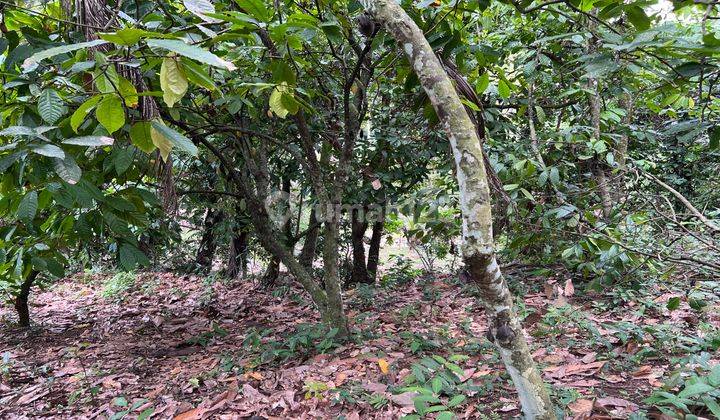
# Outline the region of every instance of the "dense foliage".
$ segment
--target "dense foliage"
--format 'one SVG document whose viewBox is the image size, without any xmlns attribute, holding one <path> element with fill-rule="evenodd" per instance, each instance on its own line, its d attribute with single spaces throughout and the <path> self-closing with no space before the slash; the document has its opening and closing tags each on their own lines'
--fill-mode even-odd
<svg viewBox="0 0 720 420">
<path fill-rule="evenodd" d="M 83 0 L 76 2 L 0 2 L 0 74 L 3 86 L 0 115 L 0 289 L 4 300 L 16 303 L 22 324 L 29 325 L 27 302 L 31 287 L 98 263 L 126 270 L 164 265 L 178 270 L 208 272 L 218 260 L 223 274 L 232 277 L 248 273 L 248 259 L 264 261 L 263 283 L 272 287 L 283 266 L 306 290 L 326 323 L 346 335 L 342 289 L 376 281 L 379 257 L 388 240 L 403 239 L 419 254 L 426 270 L 458 253 L 461 223 L 454 158 L 438 117 L 403 49 L 356 1 L 162 0 L 117 1 Z M 720 167 L 719 88 L 720 16 L 713 2 L 596 1 L 578 0 L 468 2 L 436 0 L 400 3 L 428 40 L 454 84 L 482 142 L 493 203 L 495 236 L 501 256 L 540 267 L 541 272 L 567 270 L 592 290 L 608 291 L 621 281 L 640 284 L 644 276 L 669 276 L 681 266 L 707 278 L 720 274 L 718 171 Z"/>
</svg>

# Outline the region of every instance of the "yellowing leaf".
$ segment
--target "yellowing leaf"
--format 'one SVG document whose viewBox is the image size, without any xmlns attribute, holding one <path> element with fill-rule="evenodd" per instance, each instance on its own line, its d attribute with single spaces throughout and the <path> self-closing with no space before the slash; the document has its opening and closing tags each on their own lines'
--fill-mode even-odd
<svg viewBox="0 0 720 420">
<path fill-rule="evenodd" d="M 166 162 L 168 158 L 172 147 L 172 143 L 159 131 L 154 128 L 156 127 L 151 127 L 151 135 L 152 143 L 159 149 L 161 157 Z"/>
<path fill-rule="evenodd" d="M 177 60 L 172 57 L 167 57 L 163 59 L 160 72 L 160 80 L 163 93 L 163 98 L 165 102 L 169 107 L 173 107 L 175 103 L 181 100 L 187 90 L 188 86 L 187 78 L 182 68 Z"/>
<path fill-rule="evenodd" d="M 283 84 L 277 85 L 273 90 L 270 96 L 269 101 L 269 109 L 279 117 L 284 119 L 288 115 L 289 111 L 284 105 L 282 99 L 283 92 L 288 88 L 284 81 Z"/>
<path fill-rule="evenodd" d="M 379 358 L 377 363 L 378 363 L 380 369 L 383 374 L 388 374 L 389 372 L 389 364 L 385 359 L 381 358 Z"/>
</svg>

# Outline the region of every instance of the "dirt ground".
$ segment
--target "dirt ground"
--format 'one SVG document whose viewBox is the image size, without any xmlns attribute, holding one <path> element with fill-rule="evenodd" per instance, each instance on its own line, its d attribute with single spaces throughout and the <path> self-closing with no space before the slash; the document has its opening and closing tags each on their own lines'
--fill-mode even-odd
<svg viewBox="0 0 720 420">
<path fill-rule="evenodd" d="M 46 417 L 63 418 L 250 418 L 254 416 L 281 419 L 330 418 L 358 419 L 363 418 L 392 419 L 415 413 L 417 391 L 407 379 L 412 376 L 417 387 L 423 372 L 437 374 L 444 367 L 430 366 L 427 359 L 436 356 L 460 368 L 439 399 L 458 418 L 509 418 L 519 415 L 519 406 L 508 378 L 485 336 L 484 317 L 475 297 L 465 292 L 450 275 L 427 278 L 402 287 L 352 290 L 347 296 L 349 316 L 354 334 L 350 341 L 339 342 L 317 325 L 318 318 L 302 292 L 287 283 L 269 291 L 249 282 L 228 283 L 166 273 L 140 273 L 130 287 L 114 287 L 110 275 L 83 275 L 58 282 L 32 297 L 31 312 L 35 326 L 29 331 L 13 330 L 11 305 L 0 308 L 0 418 Z M 665 302 L 679 294 L 660 289 L 651 291 L 657 306 L 640 305 L 634 300 L 576 294 L 572 282 L 538 283 L 535 293 L 526 293 L 521 310 L 535 356 L 562 409 L 575 418 L 625 418 L 638 409 L 654 412 L 642 400 L 661 385 L 673 368 L 671 358 L 657 334 L 629 339 L 622 325 L 666 326 L 692 335 L 700 321 L 683 300 L 678 311 L 665 310 Z M 702 322 L 720 327 L 717 311 Z M 637 357 L 650 349 L 659 349 L 650 357 Z"/>
</svg>

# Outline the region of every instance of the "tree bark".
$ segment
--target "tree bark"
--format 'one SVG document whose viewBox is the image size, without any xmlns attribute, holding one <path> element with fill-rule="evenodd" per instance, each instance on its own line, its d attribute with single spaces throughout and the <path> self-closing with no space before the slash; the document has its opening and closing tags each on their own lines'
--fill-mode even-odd
<svg viewBox="0 0 720 420">
<path fill-rule="evenodd" d="M 378 220 L 373 224 L 371 237 L 369 247 L 367 262 L 367 273 L 370 284 L 375 284 L 377 277 L 377 269 L 379 261 L 379 255 L 381 248 L 381 244 L 384 228 L 384 220 Z"/>
<path fill-rule="evenodd" d="M 321 227 L 319 226 L 315 208 L 313 205 L 309 218 L 308 227 L 309 231 L 305 236 L 304 242 L 299 257 L 300 264 L 308 270 L 311 270 L 316 256 L 317 244 Z"/>
<path fill-rule="evenodd" d="M 353 209 L 351 216 L 351 237 L 353 257 L 353 266 L 349 283 L 352 284 L 366 284 L 370 283 L 367 270 L 365 248 L 364 239 L 368 224 L 364 219 L 364 215 L 361 217 L 359 209 Z"/>
<path fill-rule="evenodd" d="M 216 235 L 214 231 L 215 227 L 223 220 L 224 216 L 223 212 L 210 208 L 205 218 L 203 234 L 201 239 L 196 258 L 196 262 L 202 271 L 207 271 L 211 269 L 215 253 L 217 246 Z"/>
<path fill-rule="evenodd" d="M 229 278 L 234 279 L 238 277 L 242 274 L 244 276 L 247 272 L 248 235 L 248 232 L 244 231 L 236 232 L 235 233 L 232 239 L 229 253 L 227 269 L 227 274 Z"/>
<path fill-rule="evenodd" d="M 32 271 L 21 285 L 19 294 L 17 295 L 14 306 L 18 314 L 18 325 L 22 328 L 28 328 L 30 325 L 30 318 L 28 302 L 31 288 L 39 273 L 36 271 Z"/>
<path fill-rule="evenodd" d="M 515 310 L 512 297 L 495 258 L 493 236 L 490 191 L 484 165 L 482 149 L 475 128 L 451 82 L 421 30 L 395 0 L 360 0 L 367 12 L 380 22 L 403 49 L 429 98 L 450 140 L 455 160 L 463 223 L 462 250 L 468 276 L 479 287 L 488 318 L 490 328 L 489 335 L 493 340 L 516 387 L 525 416 L 529 419 L 554 419 L 553 407 L 548 393 L 532 359 L 521 324 Z"/>
</svg>

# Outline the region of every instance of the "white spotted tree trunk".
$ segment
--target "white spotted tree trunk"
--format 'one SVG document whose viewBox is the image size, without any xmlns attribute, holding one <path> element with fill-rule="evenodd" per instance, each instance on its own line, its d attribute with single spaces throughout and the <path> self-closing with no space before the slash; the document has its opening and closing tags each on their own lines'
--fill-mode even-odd
<svg viewBox="0 0 720 420">
<path fill-rule="evenodd" d="M 463 231 L 462 252 L 469 280 L 475 283 L 480 291 L 487 314 L 490 331 L 488 335 L 493 340 L 516 387 L 525 417 L 529 419 L 555 419 L 554 411 L 546 388 L 533 362 L 522 327 L 516 314 L 512 297 L 495 258 L 493 239 L 490 192 L 483 161 L 482 149 L 473 124 L 466 112 L 451 82 L 421 30 L 395 0 L 360 0 L 367 12 L 381 24 L 403 49 L 429 98 L 450 140 L 457 170 L 456 175 L 459 186 Z"/>
</svg>

